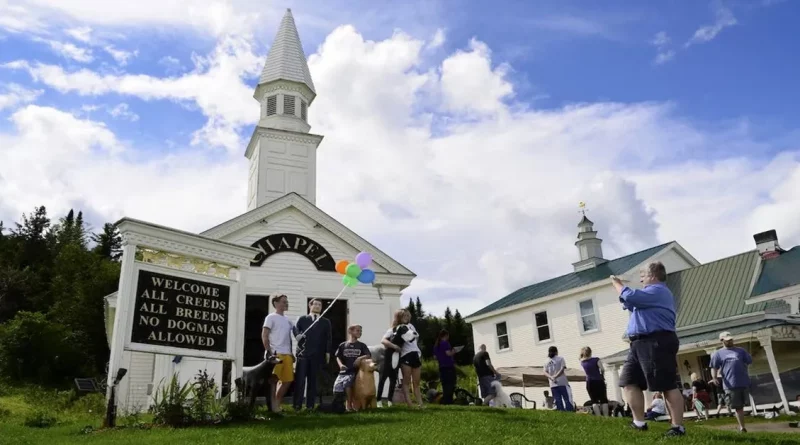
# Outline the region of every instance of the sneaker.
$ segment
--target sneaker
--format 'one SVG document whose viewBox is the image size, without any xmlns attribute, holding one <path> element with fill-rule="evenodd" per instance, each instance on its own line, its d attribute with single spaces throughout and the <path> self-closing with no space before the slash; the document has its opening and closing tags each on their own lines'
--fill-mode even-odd
<svg viewBox="0 0 800 445">
<path fill-rule="evenodd" d="M 675 427 L 671 427 L 665 434 L 665 436 L 669 437 L 676 436 L 682 436 L 686 435 L 685 428 L 681 426 L 677 426 Z"/>
<path fill-rule="evenodd" d="M 629 427 L 637 431 L 648 431 L 648 424 L 646 423 L 642 426 L 641 427 L 636 425 L 635 423 L 631 422 L 629 425 Z"/>
</svg>

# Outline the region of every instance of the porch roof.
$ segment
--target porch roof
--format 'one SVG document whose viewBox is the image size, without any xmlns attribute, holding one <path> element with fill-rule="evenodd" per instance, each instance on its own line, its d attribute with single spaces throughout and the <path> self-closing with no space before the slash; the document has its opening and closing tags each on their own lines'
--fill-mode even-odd
<svg viewBox="0 0 800 445">
<path fill-rule="evenodd" d="M 743 334 L 777 326 L 791 324 L 795 324 L 785 320 L 772 319 L 774 320 L 763 320 L 730 328 L 710 330 L 703 333 L 687 335 L 682 335 L 678 332 L 681 348 L 680 352 L 685 352 L 686 349 L 696 349 L 689 346 L 701 342 L 718 342 L 719 333 L 723 331 L 727 331 L 734 335 Z M 616 363 L 625 359 L 628 353 L 628 349 L 613 354 L 602 358 L 602 361 L 608 363 Z"/>
</svg>

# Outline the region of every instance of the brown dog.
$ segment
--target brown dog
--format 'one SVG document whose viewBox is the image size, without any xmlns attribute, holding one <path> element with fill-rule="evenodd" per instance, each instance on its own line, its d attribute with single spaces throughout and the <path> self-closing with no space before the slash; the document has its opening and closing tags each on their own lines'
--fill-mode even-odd
<svg viewBox="0 0 800 445">
<path fill-rule="evenodd" d="M 374 373 L 378 367 L 371 358 L 363 358 L 358 365 L 358 370 L 353 387 L 353 410 L 361 410 L 368 407 L 373 408 L 377 407 L 376 396 L 376 389 Z"/>
</svg>

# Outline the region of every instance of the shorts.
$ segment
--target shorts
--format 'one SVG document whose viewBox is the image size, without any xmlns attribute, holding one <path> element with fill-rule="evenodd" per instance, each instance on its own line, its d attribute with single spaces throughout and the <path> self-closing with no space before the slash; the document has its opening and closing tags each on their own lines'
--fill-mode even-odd
<svg viewBox="0 0 800 445">
<path fill-rule="evenodd" d="M 279 381 L 283 383 L 288 383 L 294 381 L 294 373 L 293 368 L 294 360 L 292 354 L 277 354 L 278 358 L 283 362 L 274 366 L 273 375 L 277 376 Z"/>
<path fill-rule="evenodd" d="M 605 381 L 601 380 L 590 380 L 586 382 L 587 392 L 589 396 L 590 400 L 593 404 L 605 404 L 609 403 L 607 395 L 607 389 Z"/>
<path fill-rule="evenodd" d="M 417 352 L 410 352 L 400 358 L 400 364 L 411 367 L 413 369 L 419 368 L 422 366 L 419 353 Z"/>
<path fill-rule="evenodd" d="M 734 388 L 732 389 L 726 389 L 725 391 L 727 406 L 732 409 L 737 410 L 742 410 L 747 403 L 749 396 L 749 392 L 747 388 Z"/>
<path fill-rule="evenodd" d="M 484 376 L 479 378 L 479 382 L 480 392 L 481 397 L 484 398 L 491 395 L 496 395 L 496 392 L 492 384 L 493 381 L 497 380 L 495 376 Z"/>
<path fill-rule="evenodd" d="M 730 395 L 725 391 L 726 392 L 717 394 L 717 405 L 720 406 L 729 406 L 730 402 Z"/>
<path fill-rule="evenodd" d="M 633 337 L 630 346 L 629 352 L 621 373 L 619 386 L 637 386 L 643 390 L 663 392 L 678 389 L 677 379 L 678 371 L 677 356 L 679 341 L 675 332 L 667 331 L 662 331 L 646 335 Z"/>
<path fill-rule="evenodd" d="M 333 392 L 336 393 L 344 393 L 347 388 L 351 388 L 355 381 L 355 374 L 339 374 L 338 375 L 334 383 Z"/>
</svg>

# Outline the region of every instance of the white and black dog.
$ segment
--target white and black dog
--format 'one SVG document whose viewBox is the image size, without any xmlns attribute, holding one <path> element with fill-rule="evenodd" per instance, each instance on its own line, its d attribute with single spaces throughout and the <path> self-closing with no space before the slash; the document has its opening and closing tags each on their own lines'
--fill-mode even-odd
<svg viewBox="0 0 800 445">
<path fill-rule="evenodd" d="M 383 396 L 383 390 L 386 379 L 389 379 L 389 401 L 391 402 L 397 382 L 398 370 L 400 366 L 400 353 L 396 350 L 392 349 L 388 349 L 382 344 L 369 347 L 369 349 L 373 360 L 376 364 L 379 371 L 379 378 L 377 398 L 378 403 L 380 404 Z M 395 345 L 401 347 L 407 342 L 413 342 L 417 340 L 418 334 L 406 325 L 400 325 L 395 328 L 392 337 L 388 340 Z"/>
<path fill-rule="evenodd" d="M 511 400 L 509 396 L 503 389 L 502 385 L 500 381 L 494 380 L 491 384 L 495 392 L 495 397 L 490 401 L 494 403 L 494 407 L 505 408 L 511 408 L 512 404 Z"/>
</svg>

